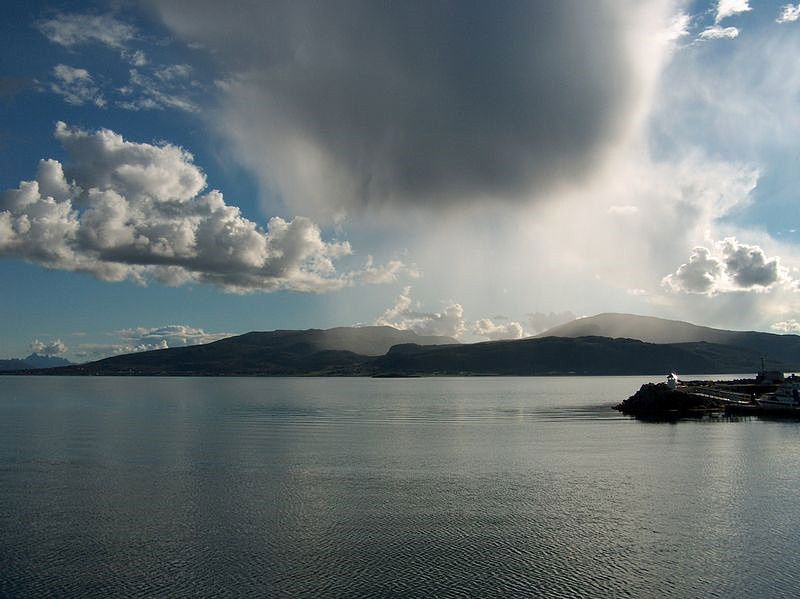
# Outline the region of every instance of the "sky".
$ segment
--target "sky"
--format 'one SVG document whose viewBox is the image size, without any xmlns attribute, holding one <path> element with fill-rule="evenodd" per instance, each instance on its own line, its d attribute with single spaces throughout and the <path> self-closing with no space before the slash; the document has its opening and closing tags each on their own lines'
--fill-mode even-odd
<svg viewBox="0 0 800 599">
<path fill-rule="evenodd" d="M 434 2 L 190 0 L 36 2 L 4 2 L 0 77 L 0 358 L 39 353 L 83 361 L 121 353 L 207 342 L 248 331 L 382 324 L 471 341 L 525 337 L 580 316 L 625 311 L 732 329 L 800 333 L 800 110 L 800 67 L 800 4 L 745 0 L 450 1 Z"/>
</svg>

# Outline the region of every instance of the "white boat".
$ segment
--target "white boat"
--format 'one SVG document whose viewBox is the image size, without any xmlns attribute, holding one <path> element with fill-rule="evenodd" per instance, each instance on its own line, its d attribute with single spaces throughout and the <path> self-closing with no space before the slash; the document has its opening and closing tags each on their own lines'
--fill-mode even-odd
<svg viewBox="0 0 800 599">
<path fill-rule="evenodd" d="M 762 395 L 756 401 L 761 408 L 772 411 L 788 411 L 800 413 L 800 383 L 795 381 L 791 382 L 787 381 L 780 385 L 775 392 Z"/>
</svg>

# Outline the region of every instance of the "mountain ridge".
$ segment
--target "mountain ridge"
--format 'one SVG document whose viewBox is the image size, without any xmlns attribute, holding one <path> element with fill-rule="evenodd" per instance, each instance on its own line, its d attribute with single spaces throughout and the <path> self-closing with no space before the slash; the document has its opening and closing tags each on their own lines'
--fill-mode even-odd
<svg viewBox="0 0 800 599">
<path fill-rule="evenodd" d="M 535 337 L 555 336 L 572 338 L 587 336 L 602 336 L 612 338 L 629 338 L 651 343 L 681 343 L 704 342 L 743 348 L 758 352 L 764 357 L 777 362 L 792 363 L 800 361 L 800 336 L 792 334 L 780 334 L 755 331 L 739 331 L 713 328 L 681 321 L 638 315 L 619 313 L 602 313 L 594 316 L 582 318 L 551 328 Z"/>
<path fill-rule="evenodd" d="M 756 372 L 766 349 L 770 349 L 771 369 L 794 370 L 800 368 L 800 336 L 728 331 L 651 317 L 619 314 L 603 314 L 561 325 L 537 337 L 463 344 L 450 337 L 424 336 L 390 327 L 339 327 L 331 329 L 281 330 L 247 333 L 206 344 L 156 350 L 110 357 L 86 364 L 27 372 L 38 374 L 95 375 L 268 376 L 514 375 L 605 375 L 661 374 L 674 370 L 683 374 Z M 657 343 L 636 339 L 634 335 L 676 339 L 675 343 Z M 617 335 L 577 335 L 588 329 Z M 707 338 L 724 341 L 717 344 Z"/>
<path fill-rule="evenodd" d="M 40 355 L 34 352 L 24 358 L 0 359 L 0 371 L 20 370 L 29 369 L 44 369 L 58 367 L 63 367 L 73 365 L 73 363 L 63 358 L 52 356 Z"/>
<path fill-rule="evenodd" d="M 385 356 L 376 359 L 375 363 L 380 369 L 393 371 L 403 374 L 419 373 L 449 375 L 472 374 L 520 376 L 528 375 L 617 375 L 662 374 L 676 370 L 684 374 L 721 373 L 743 373 L 756 369 L 759 357 L 757 353 L 740 348 L 703 342 L 671 344 L 652 344 L 633 339 L 590 336 L 573 338 L 551 336 L 518 340 L 490 341 L 453 347 L 430 346 L 426 347 L 396 346 Z"/>
<path fill-rule="evenodd" d="M 85 364 L 59 369 L 58 374 L 162 374 L 195 375 L 220 374 L 300 375 L 325 373 L 336 374 L 366 374 L 360 365 L 368 363 L 375 357 L 387 353 L 395 344 L 412 343 L 424 346 L 435 344 L 458 345 L 458 340 L 443 336 L 421 336 L 411 331 L 385 326 L 339 327 L 330 329 L 278 330 L 262 332 L 255 331 L 218 340 L 211 343 L 155 350 L 109 357 Z"/>
</svg>

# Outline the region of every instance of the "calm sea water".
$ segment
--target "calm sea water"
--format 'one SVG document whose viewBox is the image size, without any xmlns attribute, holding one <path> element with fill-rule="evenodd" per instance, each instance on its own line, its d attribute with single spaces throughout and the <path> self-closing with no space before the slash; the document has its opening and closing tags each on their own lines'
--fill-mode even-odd
<svg viewBox="0 0 800 599">
<path fill-rule="evenodd" d="M 231 595 L 356 596 L 506 596 L 763 597 L 796 596 L 800 587 L 800 423 L 754 419 L 651 424 L 623 418 L 609 407 L 637 389 L 644 377 L 564 378 L 320 379 L 38 378 L 0 377 L 0 596 Z"/>
</svg>

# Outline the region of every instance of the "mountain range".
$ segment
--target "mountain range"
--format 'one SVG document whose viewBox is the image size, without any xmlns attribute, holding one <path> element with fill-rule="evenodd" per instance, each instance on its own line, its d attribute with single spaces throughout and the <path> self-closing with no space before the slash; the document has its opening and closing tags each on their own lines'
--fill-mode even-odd
<svg viewBox="0 0 800 599">
<path fill-rule="evenodd" d="M 89 375 L 177 375 L 200 376 L 267 375 L 403 376 L 424 375 L 458 375 L 661 374 L 674 370 L 682 374 L 757 372 L 763 356 L 768 358 L 770 368 L 788 370 L 800 369 L 800 336 L 724 330 L 650 317 L 622 314 L 600 314 L 561 325 L 532 338 L 464 344 L 450 337 L 416 335 L 412 331 L 383 327 L 343 327 L 331 329 L 285 330 L 249 333 L 206 344 L 115 356 L 90 363 L 33 371 L 38 374 Z"/>
<path fill-rule="evenodd" d="M 62 367 L 72 365 L 72 362 L 60 357 L 52 356 L 45 356 L 33 353 L 26 357 L 21 359 L 0 359 L 0 371 L 11 371 L 31 369 L 43 369 L 57 367 Z"/>
<path fill-rule="evenodd" d="M 457 345 L 458 341 L 450 337 L 418 335 L 411 331 L 384 326 L 342 327 L 324 330 L 279 330 L 267 332 L 252 332 L 206 344 L 114 356 L 74 367 L 58 369 L 58 374 L 130 374 L 209 375 L 305 375 L 318 374 L 341 375 L 363 375 L 371 373 L 370 364 L 375 357 L 386 354 L 394 345 L 411 343 L 421 347 L 433 344 Z"/>
<path fill-rule="evenodd" d="M 681 321 L 670 320 L 651 317 L 616 313 L 605 313 L 594 316 L 582 318 L 554 327 L 542 333 L 537 337 L 555 336 L 572 338 L 590 336 L 600 336 L 614 338 L 629 338 L 651 343 L 661 344 L 703 342 L 752 350 L 774 363 L 793 364 L 800 362 L 800 336 L 791 334 L 779 334 L 751 331 L 733 331 L 700 326 Z"/>
</svg>

